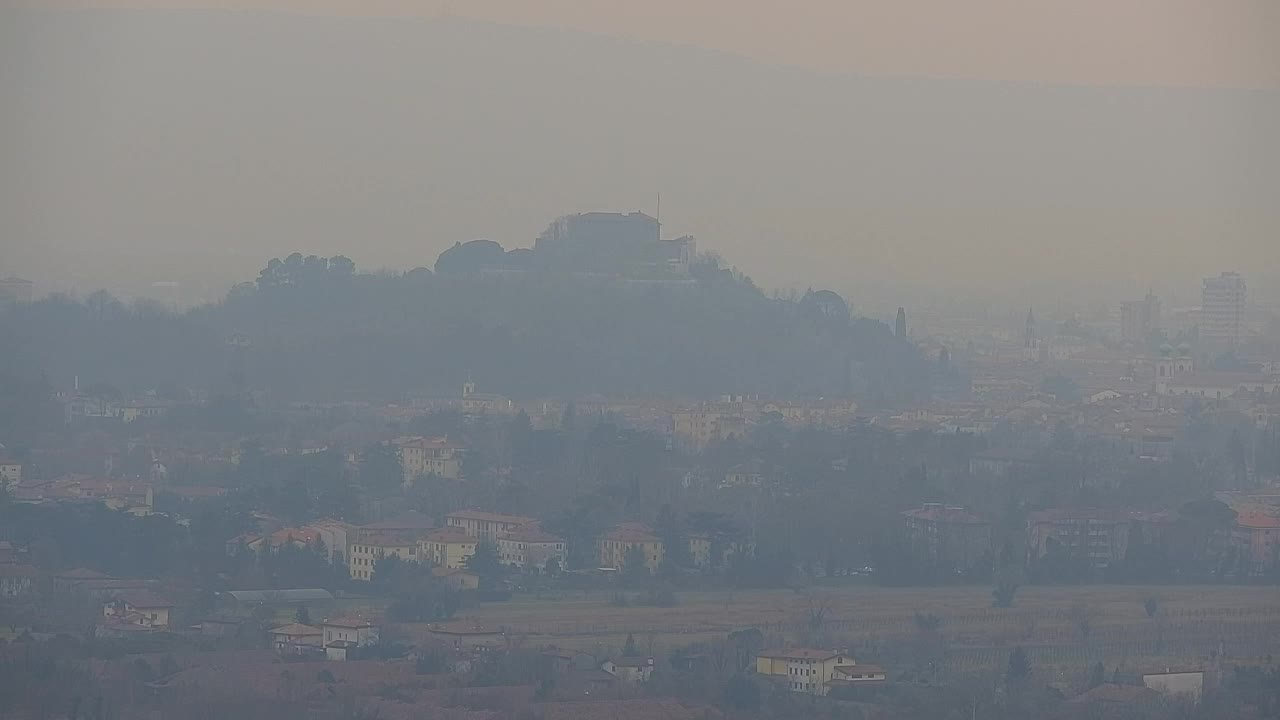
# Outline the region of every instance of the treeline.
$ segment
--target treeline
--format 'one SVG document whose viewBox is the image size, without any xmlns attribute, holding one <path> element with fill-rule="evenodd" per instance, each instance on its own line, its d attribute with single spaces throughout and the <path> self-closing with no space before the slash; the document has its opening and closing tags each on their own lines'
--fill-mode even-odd
<svg viewBox="0 0 1280 720">
<path fill-rule="evenodd" d="M 80 299 L 56 296 L 0 314 L 0 338 L 6 346 L 0 369 L 66 386 L 77 374 L 83 383 L 105 381 L 127 391 L 153 388 L 162 383 L 217 391 L 266 390 L 277 399 L 343 399 L 402 396 L 406 391 L 453 392 L 470 376 L 484 389 L 520 399 L 593 393 L 700 396 L 747 392 L 785 396 L 838 395 L 862 388 L 874 399 L 909 399 L 924 391 L 929 367 L 911 346 L 894 338 L 886 325 L 833 312 L 818 303 L 768 297 L 747 278 L 710 260 L 698 264 L 688 284 L 644 284 L 551 273 L 502 275 L 436 274 L 423 267 L 404 273 L 357 273 L 350 259 L 295 255 L 268 263 L 255 282 L 236 285 L 224 300 L 177 314 L 146 302 L 126 304 L 102 292 Z"/>
</svg>

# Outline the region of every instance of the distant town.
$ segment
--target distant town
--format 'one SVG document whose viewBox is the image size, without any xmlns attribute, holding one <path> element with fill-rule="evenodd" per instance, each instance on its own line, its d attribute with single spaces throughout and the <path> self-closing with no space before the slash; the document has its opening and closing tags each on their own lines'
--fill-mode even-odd
<svg viewBox="0 0 1280 720">
<path fill-rule="evenodd" d="M 221 303 L 181 312 L 95 295 L 41 297 L 27 280 L 0 280 L 0 443 L 0 717 L 105 718 L 208 717 L 565 718 L 1267 717 L 1275 709 L 1280 571 L 1280 317 L 1250 301 L 1246 273 L 1213 271 L 1195 308 L 1171 308 L 1149 291 L 1092 319 L 1024 307 L 1004 317 L 958 318 L 917 330 L 907 299 L 891 323 L 860 316 L 832 290 L 772 296 L 685 236 L 666 240 L 659 220 L 646 214 L 593 212 L 556 219 L 529 250 L 507 250 L 489 240 L 455 244 L 429 269 L 366 275 L 344 256 L 275 258 Z"/>
</svg>

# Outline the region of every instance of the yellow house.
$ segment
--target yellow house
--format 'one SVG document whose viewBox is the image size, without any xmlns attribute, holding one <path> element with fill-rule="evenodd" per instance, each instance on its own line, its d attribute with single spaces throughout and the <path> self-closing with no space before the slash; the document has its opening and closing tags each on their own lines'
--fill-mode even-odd
<svg viewBox="0 0 1280 720">
<path fill-rule="evenodd" d="M 672 415 L 672 422 L 673 434 L 679 445 L 688 450 L 703 450 L 718 438 L 719 432 L 720 414 L 711 412 L 695 412 L 679 412 Z"/>
<path fill-rule="evenodd" d="M 657 572 L 666 556 L 664 542 L 645 526 L 635 523 L 624 523 L 602 537 L 600 544 L 600 567 L 620 570 L 624 568 L 627 553 L 633 548 L 639 548 L 645 559 L 645 566 L 652 572 Z"/>
<path fill-rule="evenodd" d="M 465 567 L 467 559 L 475 553 L 478 540 L 459 528 L 447 527 L 431 531 L 420 543 L 422 557 L 439 567 L 453 569 Z"/>
<path fill-rule="evenodd" d="M 371 580 L 378 559 L 394 556 L 405 562 L 422 562 L 420 542 L 414 535 L 405 533 L 373 532 L 366 531 L 357 534 L 348 549 L 348 562 L 351 579 Z"/>
<path fill-rule="evenodd" d="M 525 526 L 536 525 L 538 521 L 535 518 L 474 510 L 463 510 L 446 515 L 446 525 L 451 528 L 458 528 L 471 537 L 495 542 L 500 537 Z"/>
<path fill-rule="evenodd" d="M 517 529 L 498 538 L 497 549 L 502 563 L 523 569 L 528 568 L 544 570 L 551 559 L 555 558 L 555 564 L 564 570 L 567 560 L 565 539 L 531 526 Z"/>
<path fill-rule="evenodd" d="M 406 487 L 421 475 L 433 475 L 446 479 L 455 480 L 461 477 L 461 458 L 463 447 L 442 437 L 432 438 L 418 438 L 396 441 L 400 451 L 402 469 Z"/>
<path fill-rule="evenodd" d="M 785 681 L 790 691 L 825 696 L 831 688 L 830 681 L 843 680 L 848 676 L 837 669 L 856 665 L 855 659 L 847 654 L 829 650 L 802 648 L 763 651 L 757 655 L 756 673 L 780 681 Z"/>
</svg>

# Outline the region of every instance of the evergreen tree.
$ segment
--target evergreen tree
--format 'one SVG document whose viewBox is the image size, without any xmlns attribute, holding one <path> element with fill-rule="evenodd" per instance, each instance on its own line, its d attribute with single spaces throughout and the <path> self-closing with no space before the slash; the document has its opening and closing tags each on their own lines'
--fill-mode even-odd
<svg viewBox="0 0 1280 720">
<path fill-rule="evenodd" d="M 1030 677 L 1031 667 L 1029 658 L 1023 648 L 1019 646 L 1014 648 L 1009 657 L 1006 675 L 1006 680 L 1009 685 L 1018 685 Z"/>
<path fill-rule="evenodd" d="M 1105 668 L 1102 662 L 1099 661 L 1092 666 L 1089 676 L 1088 685 L 1090 689 L 1095 688 L 1105 683 Z"/>
<path fill-rule="evenodd" d="M 633 657 L 639 654 L 634 636 L 630 632 L 627 636 L 622 652 L 622 656 L 627 657 Z"/>
</svg>

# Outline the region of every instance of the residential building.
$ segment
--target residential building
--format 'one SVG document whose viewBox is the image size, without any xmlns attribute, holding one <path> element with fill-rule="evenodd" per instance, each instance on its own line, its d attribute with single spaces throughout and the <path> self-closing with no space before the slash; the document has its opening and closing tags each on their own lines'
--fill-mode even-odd
<svg viewBox="0 0 1280 720">
<path fill-rule="evenodd" d="M 535 518 L 474 510 L 464 510 L 447 514 L 446 525 L 460 529 L 473 538 L 495 542 L 500 537 L 523 527 L 538 524 Z"/>
<path fill-rule="evenodd" d="M 500 559 L 505 564 L 524 569 L 544 570 L 549 562 L 553 559 L 557 568 L 564 569 L 567 561 L 567 551 L 564 539 L 533 526 L 525 526 L 513 530 L 497 538 L 497 548 Z"/>
<path fill-rule="evenodd" d="M 353 650 L 379 645 L 380 624 L 366 619 L 357 617 L 341 617 L 321 622 L 322 641 L 328 660 L 343 661 L 348 660 Z"/>
<path fill-rule="evenodd" d="M 4 485 L 8 484 L 17 485 L 21 484 L 22 480 L 22 473 L 23 465 L 12 458 L 8 458 L 0 456 L 0 485 Z"/>
<path fill-rule="evenodd" d="M 855 659 L 847 654 L 832 650 L 801 648 L 778 649 L 759 652 L 756 657 L 756 673 L 776 681 L 786 681 L 789 691 L 817 695 L 827 695 L 831 688 L 829 682 L 839 678 L 838 668 L 857 665 Z"/>
<path fill-rule="evenodd" d="M 298 655 L 313 652 L 319 652 L 323 650 L 323 630 L 319 627 L 294 623 L 273 629 L 270 632 L 272 646 L 275 651 L 283 655 Z"/>
<path fill-rule="evenodd" d="M 432 531 L 420 542 L 421 552 L 420 557 L 433 563 L 438 567 L 451 569 L 464 568 L 468 560 L 475 552 L 478 539 L 466 533 L 463 529 L 456 527 L 444 527 Z"/>
<path fill-rule="evenodd" d="M 1273 568 L 1280 553 L 1280 516 L 1273 507 L 1237 507 L 1236 524 L 1232 531 L 1232 544 L 1238 550 L 1243 561 L 1247 563 L 1252 573 L 1262 573 Z"/>
<path fill-rule="evenodd" d="M 103 616 L 118 624 L 136 625 L 154 629 L 166 629 L 170 626 L 171 614 L 176 605 L 171 601 L 144 589 L 120 593 L 104 605 Z"/>
<path fill-rule="evenodd" d="M 1121 304 L 1121 338 L 1127 342 L 1141 343 L 1146 342 L 1153 332 L 1160 327 L 1160 300 L 1149 291 L 1142 301 L 1129 301 Z"/>
<path fill-rule="evenodd" d="M 677 446 L 686 451 L 694 452 L 704 450 L 714 442 L 726 440 L 731 437 L 742 437 L 746 431 L 746 418 L 739 414 L 730 414 L 705 410 L 676 412 L 672 416 L 672 428 L 673 438 Z"/>
<path fill-rule="evenodd" d="M 1167 514 L 1088 509 L 1053 509 L 1029 514 L 1028 520 L 1028 554 L 1031 559 L 1039 559 L 1050 553 L 1062 553 L 1067 556 L 1086 560 L 1092 567 L 1100 569 L 1124 561 L 1131 542 L 1150 541 L 1160 535 L 1171 520 Z"/>
<path fill-rule="evenodd" d="M 696 534 L 688 536 L 688 547 L 690 560 L 693 566 L 697 568 L 705 568 L 710 566 L 711 562 L 712 541 L 709 536 Z"/>
<path fill-rule="evenodd" d="M 40 575 L 38 570 L 34 567 L 29 565 L 16 563 L 0 563 L 0 599 L 20 598 L 29 594 L 35 589 L 35 582 Z"/>
<path fill-rule="evenodd" d="M 1144 673 L 1142 677 L 1143 685 L 1166 696 L 1179 697 L 1189 699 L 1195 702 L 1199 701 L 1204 689 L 1204 672 L 1200 670 L 1179 670 L 1165 669 L 1164 671 Z"/>
<path fill-rule="evenodd" d="M 470 415 L 496 414 L 512 414 L 515 409 L 514 403 L 507 397 L 497 394 L 477 392 L 475 384 L 469 381 L 464 384 L 460 403 L 460 407 L 463 412 Z"/>
<path fill-rule="evenodd" d="M 920 508 L 902 512 L 908 545 L 914 554 L 941 569 L 957 572 L 992 566 L 992 533 L 990 523 L 983 518 L 960 507 L 949 507 L 936 503 L 927 503 Z"/>
<path fill-rule="evenodd" d="M 649 527 L 636 523 L 624 523 L 603 536 L 600 542 L 600 564 L 602 568 L 610 568 L 616 570 L 623 570 L 628 552 L 635 548 L 639 549 L 645 560 L 645 565 L 651 573 L 658 571 L 665 557 L 665 547 L 663 542 Z"/>
<path fill-rule="evenodd" d="M 648 682 L 652 675 L 654 668 L 654 659 L 650 657 L 619 657 L 604 661 L 601 666 L 602 670 L 626 682 L 637 683 Z"/>
<path fill-rule="evenodd" d="M 1166 380 L 1157 380 L 1156 391 L 1160 395 L 1183 396 L 1217 400 L 1229 398 L 1238 393 L 1258 393 L 1269 395 L 1280 389 L 1280 376 L 1257 373 L 1214 372 L 1208 371 L 1173 377 Z"/>
<path fill-rule="evenodd" d="M 499 629 L 460 623 L 451 623 L 430 627 L 429 633 L 457 650 L 486 650 L 504 646 L 507 641 L 505 632 Z"/>
<path fill-rule="evenodd" d="M 137 400 L 126 402 L 116 408 L 116 415 L 123 423 L 131 423 L 139 420 L 160 418 L 166 416 L 172 407 L 172 403 L 162 400 L 150 399 L 148 400 Z"/>
<path fill-rule="evenodd" d="M 337 520 L 321 520 L 309 524 L 304 529 L 315 532 L 330 564 L 341 565 L 348 565 L 347 561 L 349 538 L 354 538 L 358 532 L 356 526 Z"/>
<path fill-rule="evenodd" d="M 882 685 L 887 681 L 887 675 L 885 670 L 879 666 L 867 664 L 837 666 L 835 670 L 835 678 L 827 681 L 828 687 L 833 690 L 838 689 L 852 689 Z"/>
<path fill-rule="evenodd" d="M 440 567 L 432 567 L 432 575 L 440 579 L 447 586 L 455 590 L 474 590 L 478 589 L 480 579 L 478 575 L 463 569 Z"/>
<path fill-rule="evenodd" d="M 723 480 L 720 485 L 721 488 L 738 487 L 758 487 L 762 485 L 766 474 L 766 469 L 763 461 L 756 459 L 733 466 L 726 471 Z"/>
<path fill-rule="evenodd" d="M 32 281 L 10 276 L 0 280 L 0 304 L 28 304 L 32 301 L 34 284 Z"/>
<path fill-rule="evenodd" d="M 1216 347 L 1234 348 L 1244 340 L 1247 305 L 1247 288 L 1244 279 L 1236 272 L 1224 272 L 1217 277 L 1204 279 L 1202 289 L 1202 301 L 1199 323 L 1200 339 Z"/>
<path fill-rule="evenodd" d="M 400 458 L 406 486 L 410 485 L 417 477 L 433 475 L 444 479 L 455 480 L 461 478 L 461 458 L 465 448 L 442 437 L 426 438 L 416 437 L 402 439 L 396 442 L 400 452 Z"/>
<path fill-rule="evenodd" d="M 542 652 L 541 656 L 551 672 L 556 675 L 572 671 L 596 671 L 599 667 L 595 657 L 587 652 L 555 649 Z"/>
<path fill-rule="evenodd" d="M 356 535 L 348 549 L 350 578 L 360 580 L 371 580 L 378 560 L 394 556 L 405 562 L 421 562 L 420 539 L 414 534 L 385 531 L 362 531 Z"/>
</svg>

